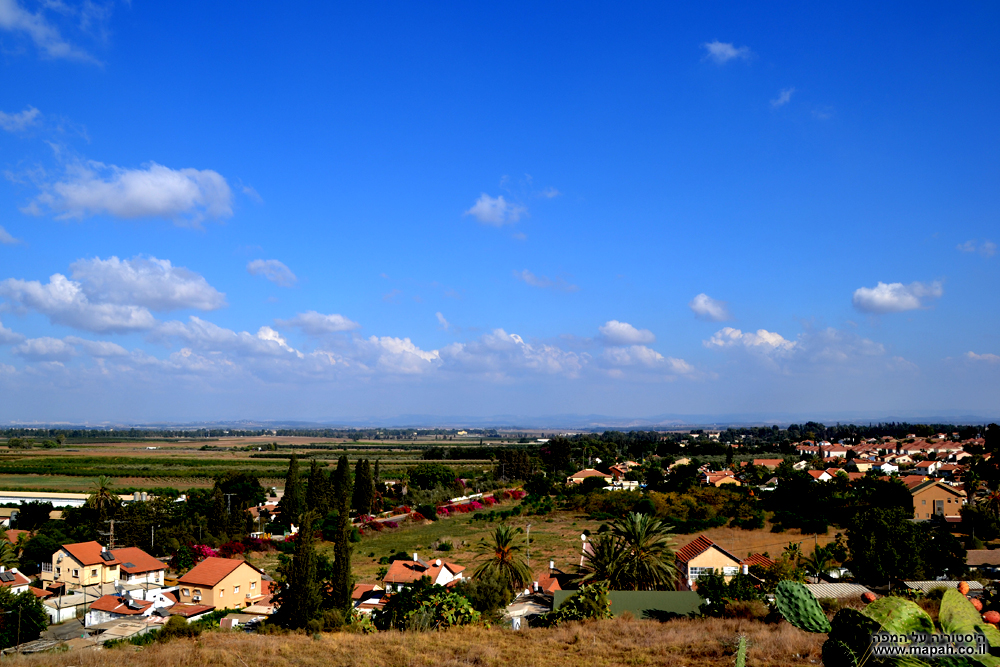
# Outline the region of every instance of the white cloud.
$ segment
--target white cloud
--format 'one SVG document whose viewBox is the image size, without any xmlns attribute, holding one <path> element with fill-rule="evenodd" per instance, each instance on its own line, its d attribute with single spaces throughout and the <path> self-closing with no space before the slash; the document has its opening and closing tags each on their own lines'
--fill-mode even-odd
<svg viewBox="0 0 1000 667">
<path fill-rule="evenodd" d="M 498 378 L 506 377 L 512 373 L 523 371 L 547 374 L 562 374 L 574 377 L 580 373 L 588 358 L 552 345 L 543 344 L 535 345 L 525 342 L 518 334 L 509 334 L 502 329 L 496 329 L 469 343 L 454 343 L 441 349 L 439 353 L 445 369 L 466 372 L 486 374 Z"/>
<path fill-rule="evenodd" d="M 10 132 L 20 132 L 35 124 L 41 112 L 35 107 L 29 106 L 25 110 L 15 113 L 7 113 L 0 111 L 0 128 Z M 0 0 L 0 13 L 2 13 L 3 0 Z"/>
<path fill-rule="evenodd" d="M 731 318 L 727 308 L 726 302 L 713 299 L 703 292 L 695 296 L 689 304 L 689 307 L 694 313 L 697 318 L 709 321 L 724 321 Z"/>
<path fill-rule="evenodd" d="M 543 275 L 537 275 L 529 270 L 525 269 L 521 271 L 512 271 L 515 278 L 531 286 L 546 289 L 553 289 L 557 291 L 571 292 L 575 292 L 580 289 L 577 285 L 569 283 L 561 278 L 553 280 Z"/>
<path fill-rule="evenodd" d="M 970 361 L 983 362 L 993 364 L 1000 364 L 1000 355 L 989 353 L 979 354 L 969 351 L 965 355 Z"/>
<path fill-rule="evenodd" d="M 441 312 L 437 312 L 436 317 L 439 323 L 444 330 L 448 330 L 451 326 L 447 319 L 446 319 Z"/>
<path fill-rule="evenodd" d="M 15 238 L 10 234 L 0 225 L 0 244 L 9 245 L 20 243 L 20 240 Z"/>
<path fill-rule="evenodd" d="M 725 327 L 717 332 L 708 340 L 702 343 L 708 348 L 723 348 L 740 347 L 767 352 L 787 352 L 792 350 L 796 347 L 797 343 L 786 339 L 779 334 L 760 328 L 756 333 L 743 331 L 730 327 Z"/>
<path fill-rule="evenodd" d="M 106 260 L 98 258 L 77 261 L 70 265 L 72 278 L 80 281 L 83 290 L 92 302 L 142 306 L 158 311 L 167 311 L 191 308 L 205 311 L 218 309 L 226 305 L 225 295 L 210 285 L 204 277 L 183 267 L 173 266 L 169 260 L 161 260 L 154 257 L 136 257 L 130 260 L 122 260 L 114 256 Z"/>
<path fill-rule="evenodd" d="M 974 240 L 971 240 L 957 246 L 957 249 L 962 252 L 971 253 L 977 252 L 985 257 L 991 257 L 996 254 L 997 246 L 994 242 L 985 239 L 981 244 Z"/>
<path fill-rule="evenodd" d="M 789 87 L 791 88 L 782 89 L 777 98 L 770 101 L 772 108 L 779 108 L 789 103 L 795 91 L 795 87 Z"/>
<path fill-rule="evenodd" d="M 13 349 L 14 353 L 31 361 L 53 361 L 64 362 L 77 355 L 76 348 L 62 340 L 49 337 L 42 337 L 27 340 Z"/>
<path fill-rule="evenodd" d="M 161 324 L 149 337 L 154 340 L 163 340 L 176 339 L 184 341 L 192 347 L 203 350 L 232 352 L 248 357 L 271 356 L 281 356 L 287 353 L 291 353 L 301 358 L 303 354 L 288 345 L 286 340 L 271 327 L 262 326 L 255 335 L 245 331 L 239 332 L 224 328 L 192 315 L 187 323 L 172 321 Z"/>
<path fill-rule="evenodd" d="M 378 370 L 393 374 L 419 374 L 433 370 L 440 361 L 439 351 L 426 351 L 419 348 L 408 338 L 386 337 L 372 336 L 358 344 L 359 351 L 363 358 L 373 359 L 373 366 Z"/>
<path fill-rule="evenodd" d="M 544 189 L 540 194 L 543 198 L 554 198 L 560 196 L 562 193 L 555 188 L 550 186 Z"/>
<path fill-rule="evenodd" d="M 527 214 L 527 208 L 506 201 L 502 195 L 494 198 L 483 192 L 473 206 L 463 214 L 471 215 L 478 219 L 481 223 L 499 227 L 505 224 L 510 224 L 518 221 L 522 215 Z"/>
<path fill-rule="evenodd" d="M 669 373 L 676 375 L 691 375 L 695 373 L 695 368 L 690 364 L 682 359 L 670 357 L 665 357 L 661 354 L 644 345 L 628 345 L 630 346 L 610 347 L 605 349 L 602 356 L 607 363 L 613 366 L 620 367 L 637 366 Z"/>
<path fill-rule="evenodd" d="M 853 305 L 860 311 L 871 313 L 885 313 L 900 312 L 922 308 L 926 300 L 939 297 L 944 293 L 940 282 L 936 281 L 931 283 L 913 282 L 906 286 L 901 283 L 893 283 L 887 284 L 879 281 L 875 288 L 860 288 L 855 291 L 853 297 Z"/>
<path fill-rule="evenodd" d="M 265 277 L 268 280 L 282 287 L 292 287 L 297 283 L 298 279 L 290 269 L 279 260 L 272 259 L 268 260 L 259 259 L 251 261 L 247 265 L 247 271 L 252 275 Z"/>
<path fill-rule="evenodd" d="M 129 355 L 128 351 L 120 345 L 107 341 L 96 341 L 70 336 L 63 339 L 66 342 L 82 349 L 89 355 L 93 357 L 103 358 L 114 357 L 125 357 Z"/>
<path fill-rule="evenodd" d="M 742 59 L 747 60 L 752 57 L 752 51 L 747 47 L 735 47 L 733 43 L 724 43 L 717 40 L 702 44 L 708 53 L 706 57 L 719 64 L 724 64 L 729 61 L 735 59 Z"/>
<path fill-rule="evenodd" d="M 32 309 L 48 316 L 53 323 L 95 332 L 123 332 L 151 329 L 155 324 L 155 320 L 147 308 L 135 305 L 124 305 L 112 303 L 92 303 L 80 284 L 58 273 L 52 275 L 48 283 L 10 279 L 0 282 L 0 295 L 22 307 Z"/>
<path fill-rule="evenodd" d="M 3 326 L 2 322 L 0 322 L 0 345 L 19 343 L 26 338 L 22 335 L 17 333 Z"/>
<path fill-rule="evenodd" d="M 63 39 L 57 28 L 48 22 L 41 12 L 32 13 L 20 6 L 16 0 L 0 0 L 0 30 L 24 33 L 31 38 L 35 45 L 49 57 L 83 60 L 93 60 L 89 55 L 73 46 Z"/>
<path fill-rule="evenodd" d="M 288 320 L 276 320 L 276 324 L 281 328 L 298 328 L 307 335 L 318 336 L 331 333 L 351 331 L 360 327 L 358 323 L 338 314 L 325 315 L 313 310 L 298 315 Z"/>
<path fill-rule="evenodd" d="M 599 327 L 599 331 L 602 337 L 608 342 L 614 345 L 642 345 L 651 343 L 656 341 L 655 335 L 650 331 L 646 329 L 638 329 L 628 323 L 615 320 L 611 320 Z"/>
<path fill-rule="evenodd" d="M 190 168 L 176 170 L 154 163 L 140 169 L 127 169 L 95 162 L 71 166 L 63 180 L 43 186 L 43 192 L 24 210 L 28 213 L 39 214 L 42 208 L 52 209 L 60 219 L 81 218 L 91 215 L 104 214 L 126 219 L 157 217 L 174 220 L 175 224 L 198 226 L 204 218 L 226 218 L 232 215 L 232 192 L 226 180 L 215 171 Z"/>
</svg>

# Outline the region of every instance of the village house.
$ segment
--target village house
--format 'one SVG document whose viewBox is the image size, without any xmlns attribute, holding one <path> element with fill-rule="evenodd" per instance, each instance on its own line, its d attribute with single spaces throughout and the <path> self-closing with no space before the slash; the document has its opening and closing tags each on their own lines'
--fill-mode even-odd
<svg viewBox="0 0 1000 667">
<path fill-rule="evenodd" d="M 716 571 L 723 575 L 727 582 L 741 571 L 741 559 L 715 543 L 704 535 L 701 535 L 694 540 L 676 551 L 676 560 L 679 567 L 679 583 L 677 590 L 694 590 L 699 577 Z"/>
<path fill-rule="evenodd" d="M 41 579 L 45 582 L 58 582 L 66 584 L 72 589 L 114 583 L 119 577 L 119 562 L 114 555 L 96 541 L 64 545 L 53 554 L 50 562 L 42 562 Z"/>
<path fill-rule="evenodd" d="M 463 579 L 463 573 L 466 568 L 449 562 L 438 559 L 429 564 L 419 558 L 418 553 L 413 553 L 413 560 L 398 559 L 391 563 L 386 574 L 383 578 L 386 592 L 400 591 L 425 576 L 430 577 L 432 584 L 446 586 Z"/>
<path fill-rule="evenodd" d="M 243 560 L 212 557 L 203 560 L 178 580 L 178 603 L 212 606 L 218 609 L 233 608 L 241 608 L 249 606 L 262 596 L 262 571 Z"/>
<path fill-rule="evenodd" d="M 913 466 L 912 471 L 914 473 L 929 476 L 936 472 L 942 464 L 940 461 L 934 460 L 925 460 L 917 463 Z"/>
<path fill-rule="evenodd" d="M 926 520 L 935 515 L 947 518 L 960 518 L 960 510 L 966 503 L 966 493 L 960 490 L 935 480 L 928 480 L 914 486 L 910 490 L 913 501 L 914 520 Z"/>
<path fill-rule="evenodd" d="M 8 569 L 0 565 L 0 587 L 6 588 L 15 594 L 20 594 L 29 590 L 30 580 L 16 568 L 12 568 Z"/>
<path fill-rule="evenodd" d="M 601 477 L 609 485 L 613 480 L 613 475 L 601 472 L 601 471 L 593 469 L 584 469 L 566 478 L 566 485 L 582 484 L 585 479 L 593 477 Z"/>
<path fill-rule="evenodd" d="M 140 548 L 134 547 L 111 550 L 111 552 L 120 563 L 119 568 L 120 573 L 119 578 L 122 583 L 131 584 L 147 584 L 159 586 L 163 584 L 167 566 L 161 561 L 151 556 Z"/>
<path fill-rule="evenodd" d="M 149 601 L 135 600 L 125 595 L 105 595 L 92 602 L 85 616 L 85 626 L 88 627 L 110 621 L 134 617 L 142 617 L 149 616 L 154 610 L 154 604 Z"/>
<path fill-rule="evenodd" d="M 733 472 L 729 470 L 715 472 L 711 471 L 705 471 L 701 477 L 702 484 L 709 486 L 720 487 L 727 484 L 731 484 L 737 486 L 743 485 L 735 476 Z"/>
<path fill-rule="evenodd" d="M 767 468 L 768 471 L 773 472 L 783 461 L 783 459 L 753 459 L 752 464 L 753 466 L 758 467 L 758 466 Z"/>
</svg>

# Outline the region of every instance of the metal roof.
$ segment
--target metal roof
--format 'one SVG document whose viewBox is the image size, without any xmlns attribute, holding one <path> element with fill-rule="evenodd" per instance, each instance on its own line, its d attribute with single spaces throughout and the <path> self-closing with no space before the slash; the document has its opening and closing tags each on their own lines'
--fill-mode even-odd
<svg viewBox="0 0 1000 667">
<path fill-rule="evenodd" d="M 919 590 L 926 593 L 935 588 L 957 588 L 960 581 L 930 581 L 903 581 L 907 588 Z M 967 583 L 970 590 L 983 590 L 982 584 L 976 581 L 968 580 Z"/>
<path fill-rule="evenodd" d="M 848 583 L 818 583 L 812 584 L 806 583 L 805 586 L 817 599 L 824 598 L 848 598 L 855 597 L 860 598 L 861 594 L 873 592 L 866 587 L 860 584 Z"/>
</svg>

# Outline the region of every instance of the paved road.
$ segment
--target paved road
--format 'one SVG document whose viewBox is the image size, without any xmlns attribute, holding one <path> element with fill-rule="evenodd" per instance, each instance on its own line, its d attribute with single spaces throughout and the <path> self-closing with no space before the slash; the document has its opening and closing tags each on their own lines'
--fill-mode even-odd
<svg viewBox="0 0 1000 667">
<path fill-rule="evenodd" d="M 71 619 L 61 624 L 49 626 L 46 630 L 41 633 L 41 637 L 49 639 L 64 640 L 79 637 L 85 633 L 84 627 L 82 623 L 79 619 Z"/>
</svg>

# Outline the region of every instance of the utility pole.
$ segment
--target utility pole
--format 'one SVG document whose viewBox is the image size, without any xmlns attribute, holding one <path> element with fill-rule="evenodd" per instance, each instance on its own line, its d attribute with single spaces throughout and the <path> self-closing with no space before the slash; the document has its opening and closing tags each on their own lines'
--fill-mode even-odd
<svg viewBox="0 0 1000 667">
<path fill-rule="evenodd" d="M 530 530 L 532 524 L 528 523 L 526 533 L 526 556 L 527 564 L 530 568 Z"/>
</svg>

